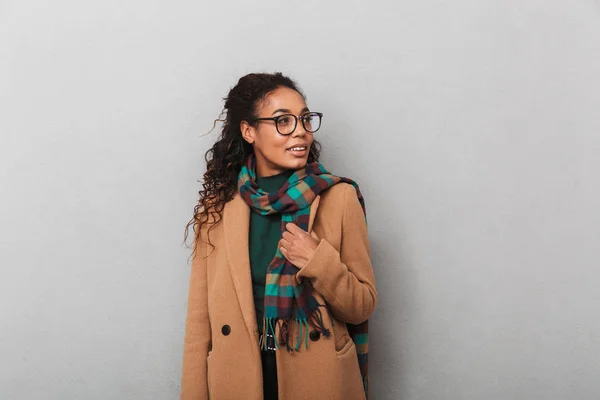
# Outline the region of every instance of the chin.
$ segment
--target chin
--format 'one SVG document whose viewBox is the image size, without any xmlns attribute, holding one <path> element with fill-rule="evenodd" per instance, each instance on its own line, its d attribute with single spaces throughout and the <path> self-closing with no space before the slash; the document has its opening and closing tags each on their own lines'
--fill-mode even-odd
<svg viewBox="0 0 600 400">
<path fill-rule="evenodd" d="M 307 163 L 307 159 L 298 159 L 287 163 L 287 168 L 292 169 L 297 169 L 305 167 Z"/>
</svg>

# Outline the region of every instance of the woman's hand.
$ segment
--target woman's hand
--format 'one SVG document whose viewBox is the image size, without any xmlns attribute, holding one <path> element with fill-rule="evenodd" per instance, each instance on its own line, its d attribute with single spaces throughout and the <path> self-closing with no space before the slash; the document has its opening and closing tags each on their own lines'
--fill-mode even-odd
<svg viewBox="0 0 600 400">
<path fill-rule="evenodd" d="M 283 233 L 278 245 L 283 256 L 299 269 L 303 268 L 313 256 L 320 242 L 320 240 L 313 231 L 309 234 L 297 225 L 293 223 L 287 223 L 285 226 L 286 230 Z"/>
</svg>

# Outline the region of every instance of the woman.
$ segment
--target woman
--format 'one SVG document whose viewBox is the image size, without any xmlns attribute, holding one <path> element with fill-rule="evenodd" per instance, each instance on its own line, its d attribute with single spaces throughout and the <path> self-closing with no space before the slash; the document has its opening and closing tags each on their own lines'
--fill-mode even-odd
<svg viewBox="0 0 600 400">
<path fill-rule="evenodd" d="M 305 399 L 344 400 L 365 399 L 367 391 L 367 320 L 376 305 L 377 294 L 370 256 L 364 201 L 356 183 L 350 179 L 332 175 L 318 162 L 320 146 L 312 137 L 320 127 L 322 114 L 308 110 L 304 96 L 294 82 L 280 73 L 270 74 L 250 74 L 241 78 L 225 99 L 225 117 L 221 137 L 206 154 L 207 169 L 195 214 L 188 224 L 194 226 L 195 240 L 189 290 L 183 362 L 181 399 L 275 399 L 290 400 Z"/>
</svg>

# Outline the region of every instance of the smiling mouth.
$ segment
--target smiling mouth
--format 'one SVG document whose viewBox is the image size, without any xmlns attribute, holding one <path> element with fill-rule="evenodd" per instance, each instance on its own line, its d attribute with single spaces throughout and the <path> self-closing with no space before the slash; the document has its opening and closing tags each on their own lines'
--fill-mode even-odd
<svg viewBox="0 0 600 400">
<path fill-rule="evenodd" d="M 306 150 L 308 148 L 305 146 L 297 146 L 295 147 L 294 147 L 287 149 L 287 151 L 296 152 L 301 152 Z"/>
</svg>

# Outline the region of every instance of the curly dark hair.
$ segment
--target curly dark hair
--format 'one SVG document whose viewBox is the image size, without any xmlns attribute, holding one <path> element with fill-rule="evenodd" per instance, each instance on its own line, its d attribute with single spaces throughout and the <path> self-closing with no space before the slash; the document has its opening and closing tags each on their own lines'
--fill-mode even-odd
<svg viewBox="0 0 600 400">
<path fill-rule="evenodd" d="M 253 146 L 242 138 L 240 127 L 241 121 L 246 121 L 252 126 L 256 126 L 252 119 L 257 117 L 257 109 L 261 102 L 271 93 L 282 86 L 295 90 L 306 100 L 305 96 L 294 81 L 280 73 L 250 73 L 240 78 L 236 85 L 232 88 L 224 99 L 225 103 L 221 116 L 214 122 L 222 121 L 223 125 L 220 137 L 213 146 L 205 154 L 207 169 L 203 176 L 203 189 L 199 191 L 199 202 L 194 208 L 194 215 L 185 227 L 184 243 L 187 243 L 189 229 L 192 225 L 195 233 L 195 244 L 192 256 L 195 254 L 202 226 L 211 220 L 207 231 L 207 235 L 214 225 L 222 219 L 222 214 L 225 203 L 232 199 L 237 191 L 237 179 L 242 166 L 248 155 L 253 152 Z M 308 155 L 308 163 L 319 161 L 321 145 L 314 139 Z M 214 247 L 209 238 L 207 243 Z"/>
</svg>

